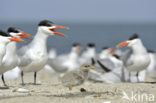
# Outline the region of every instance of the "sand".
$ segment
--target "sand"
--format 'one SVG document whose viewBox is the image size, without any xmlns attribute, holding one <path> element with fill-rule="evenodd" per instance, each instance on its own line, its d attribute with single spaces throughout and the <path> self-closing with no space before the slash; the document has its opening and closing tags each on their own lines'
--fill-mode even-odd
<svg viewBox="0 0 156 103">
<path fill-rule="evenodd" d="M 1 89 L 0 92 L 0 103 L 156 103 L 156 84 L 144 83 L 118 83 L 112 84 L 104 83 L 100 83 L 88 81 L 82 85 L 81 86 L 73 87 L 73 90 L 71 91 L 67 88 L 61 85 L 61 83 L 58 78 L 47 71 L 43 70 L 42 71 L 38 73 L 38 75 L 37 79 L 38 85 L 33 85 L 33 73 L 25 74 L 24 79 L 26 83 L 25 87 L 20 84 L 21 82 L 20 77 L 16 80 L 6 80 L 7 84 L 11 87 L 8 89 Z M 126 93 L 129 99 L 122 98 L 124 93 Z M 82 88 L 86 89 L 86 92 L 80 92 L 81 87 Z M 19 91 L 18 92 L 19 88 L 26 89 L 26 91 Z M 135 96 L 135 98 L 131 98 L 131 97 Z M 144 94 L 144 97 L 142 96 Z M 1 85 L 2 87 L 2 82 Z M 143 97 L 142 99 L 141 96 Z M 151 97 L 153 96 L 154 98 Z"/>
</svg>

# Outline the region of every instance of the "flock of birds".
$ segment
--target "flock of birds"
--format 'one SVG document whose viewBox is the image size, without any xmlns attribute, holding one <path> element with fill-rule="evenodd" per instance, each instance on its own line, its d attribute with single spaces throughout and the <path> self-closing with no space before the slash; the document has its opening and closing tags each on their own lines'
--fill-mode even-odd
<svg viewBox="0 0 156 103">
<path fill-rule="evenodd" d="M 49 53 L 47 53 L 47 49 L 46 45 L 48 36 L 52 36 L 57 35 L 65 37 L 66 35 L 55 31 L 55 29 L 68 29 L 68 27 L 62 26 L 57 25 L 52 22 L 48 20 L 42 20 L 38 25 L 38 29 L 36 34 L 34 38 L 32 39 L 30 34 L 26 33 L 19 29 L 14 27 L 10 27 L 7 32 L 0 30 L 0 49 L 1 47 L 0 56 L 0 73 L 4 86 L 7 86 L 4 79 L 16 79 L 20 73 L 21 77 L 22 85 L 24 85 L 24 73 L 30 72 L 34 72 L 34 84 L 37 84 L 36 80 L 37 76 L 37 72 L 38 72 L 42 69 L 48 70 L 58 77 L 61 81 L 63 85 L 69 87 L 70 91 L 73 86 L 79 85 L 85 82 L 85 80 L 90 80 L 98 82 L 118 83 L 121 82 L 145 82 L 147 74 L 151 79 L 156 79 L 156 53 L 152 52 L 153 51 L 148 51 L 137 34 L 132 35 L 129 39 L 120 43 L 114 48 L 104 47 L 100 53 L 96 53 L 96 48 L 94 43 L 88 43 L 86 50 L 80 55 L 81 49 L 82 51 L 82 46 L 78 43 L 74 43 L 69 54 L 57 55 L 55 48 L 50 49 Z M 29 39 L 33 40 L 27 45 L 26 45 L 17 50 L 16 49 L 16 42 L 23 42 L 23 38 Z M 125 47 L 129 47 L 129 49 L 124 50 L 120 49 Z"/>
</svg>

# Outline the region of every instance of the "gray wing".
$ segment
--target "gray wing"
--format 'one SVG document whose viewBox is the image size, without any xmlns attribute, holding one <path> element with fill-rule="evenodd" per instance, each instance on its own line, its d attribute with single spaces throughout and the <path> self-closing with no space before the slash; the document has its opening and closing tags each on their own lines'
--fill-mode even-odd
<svg viewBox="0 0 156 103">
<path fill-rule="evenodd" d="M 110 70 L 101 63 L 98 59 L 98 57 L 94 58 L 92 58 L 91 61 L 91 65 L 93 65 L 95 67 L 97 68 L 91 71 L 95 71 L 101 73 L 102 73 L 110 71 Z"/>
<path fill-rule="evenodd" d="M 131 55 L 124 65 L 127 67 L 128 67 L 134 64 L 134 62 L 131 58 Z"/>
<path fill-rule="evenodd" d="M 131 65 L 132 64 L 132 60 L 131 62 L 130 58 L 133 52 L 132 49 L 128 49 L 130 50 L 125 51 L 122 56 L 121 59 L 123 62 L 125 66 Z"/>
<path fill-rule="evenodd" d="M 32 61 L 32 59 L 28 56 L 19 56 L 20 62 L 19 63 L 19 67 L 23 67 L 31 63 Z"/>
<path fill-rule="evenodd" d="M 101 78 L 99 77 L 105 73 L 105 72 L 109 72 L 110 70 L 103 65 L 100 61 L 95 59 L 96 58 L 92 58 L 92 65 L 97 68 L 93 70 L 89 70 L 88 77 L 88 79 L 92 80 L 96 80 L 97 78 Z"/>
<path fill-rule="evenodd" d="M 54 58 L 56 59 L 48 59 L 48 62 L 47 62 L 55 71 L 59 73 L 63 73 L 67 71 L 69 69 L 65 67 L 61 64 L 64 62 L 62 59 Z"/>
<path fill-rule="evenodd" d="M 22 56 L 25 55 L 26 51 L 28 50 L 28 46 L 23 46 L 25 47 L 21 47 L 21 48 L 17 50 L 17 54 L 18 56 Z"/>
<path fill-rule="evenodd" d="M 26 55 L 26 51 L 28 50 L 28 46 L 25 46 L 21 48 L 17 51 L 17 54 L 19 58 L 20 62 L 19 61 L 19 66 L 21 66 L 22 67 L 27 65 L 31 63 L 32 61 L 30 57 Z"/>
<path fill-rule="evenodd" d="M 114 63 L 109 59 L 100 59 L 102 60 L 98 60 L 99 65 L 102 67 L 102 64 L 105 68 L 109 68 L 107 69 L 112 70 L 116 68 Z"/>
</svg>

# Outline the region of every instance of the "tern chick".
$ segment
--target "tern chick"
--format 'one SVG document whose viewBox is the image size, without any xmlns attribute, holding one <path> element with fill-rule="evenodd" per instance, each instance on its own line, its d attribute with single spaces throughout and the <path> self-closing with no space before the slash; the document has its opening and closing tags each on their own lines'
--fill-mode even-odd
<svg viewBox="0 0 156 103">
<path fill-rule="evenodd" d="M 70 89 L 71 91 L 73 86 L 77 86 L 83 84 L 87 78 L 88 76 L 89 69 L 95 69 L 95 67 L 87 64 L 83 64 L 79 69 L 66 73 L 62 78 L 61 76 L 61 81 L 64 86 L 69 87 L 69 91 Z"/>
</svg>

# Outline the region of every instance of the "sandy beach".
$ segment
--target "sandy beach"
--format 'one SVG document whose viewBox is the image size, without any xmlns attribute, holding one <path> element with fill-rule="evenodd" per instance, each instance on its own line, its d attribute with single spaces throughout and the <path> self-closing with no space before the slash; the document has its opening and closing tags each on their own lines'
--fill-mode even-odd
<svg viewBox="0 0 156 103">
<path fill-rule="evenodd" d="M 118 83 L 114 84 L 102 83 L 97 83 L 89 81 L 80 86 L 74 87 L 72 91 L 69 91 L 69 89 L 61 85 L 61 83 L 58 78 L 47 71 L 43 70 L 42 71 L 38 73 L 38 77 L 37 79 L 38 85 L 33 85 L 33 73 L 25 74 L 24 78 L 26 83 L 25 87 L 20 84 L 21 82 L 19 77 L 18 80 L 10 81 L 7 80 L 7 83 L 10 87 L 10 89 L 6 89 L 0 90 L 0 103 L 154 103 L 156 102 L 155 97 L 153 100 L 151 96 L 151 95 L 156 96 L 156 86 L 155 84 L 145 83 Z M 123 97 L 123 91 L 127 94 L 130 99 L 129 100 L 124 98 Z M 144 97 L 142 102 L 141 99 L 142 94 L 146 94 L 147 99 Z M 83 88 L 87 91 L 85 92 L 81 92 L 80 89 Z M 26 89 L 26 91 L 20 91 L 19 88 Z M 135 94 L 136 95 L 135 99 L 130 97 Z M 1 85 L 2 87 L 2 82 Z M 140 102 L 139 100 L 140 97 Z"/>
</svg>

